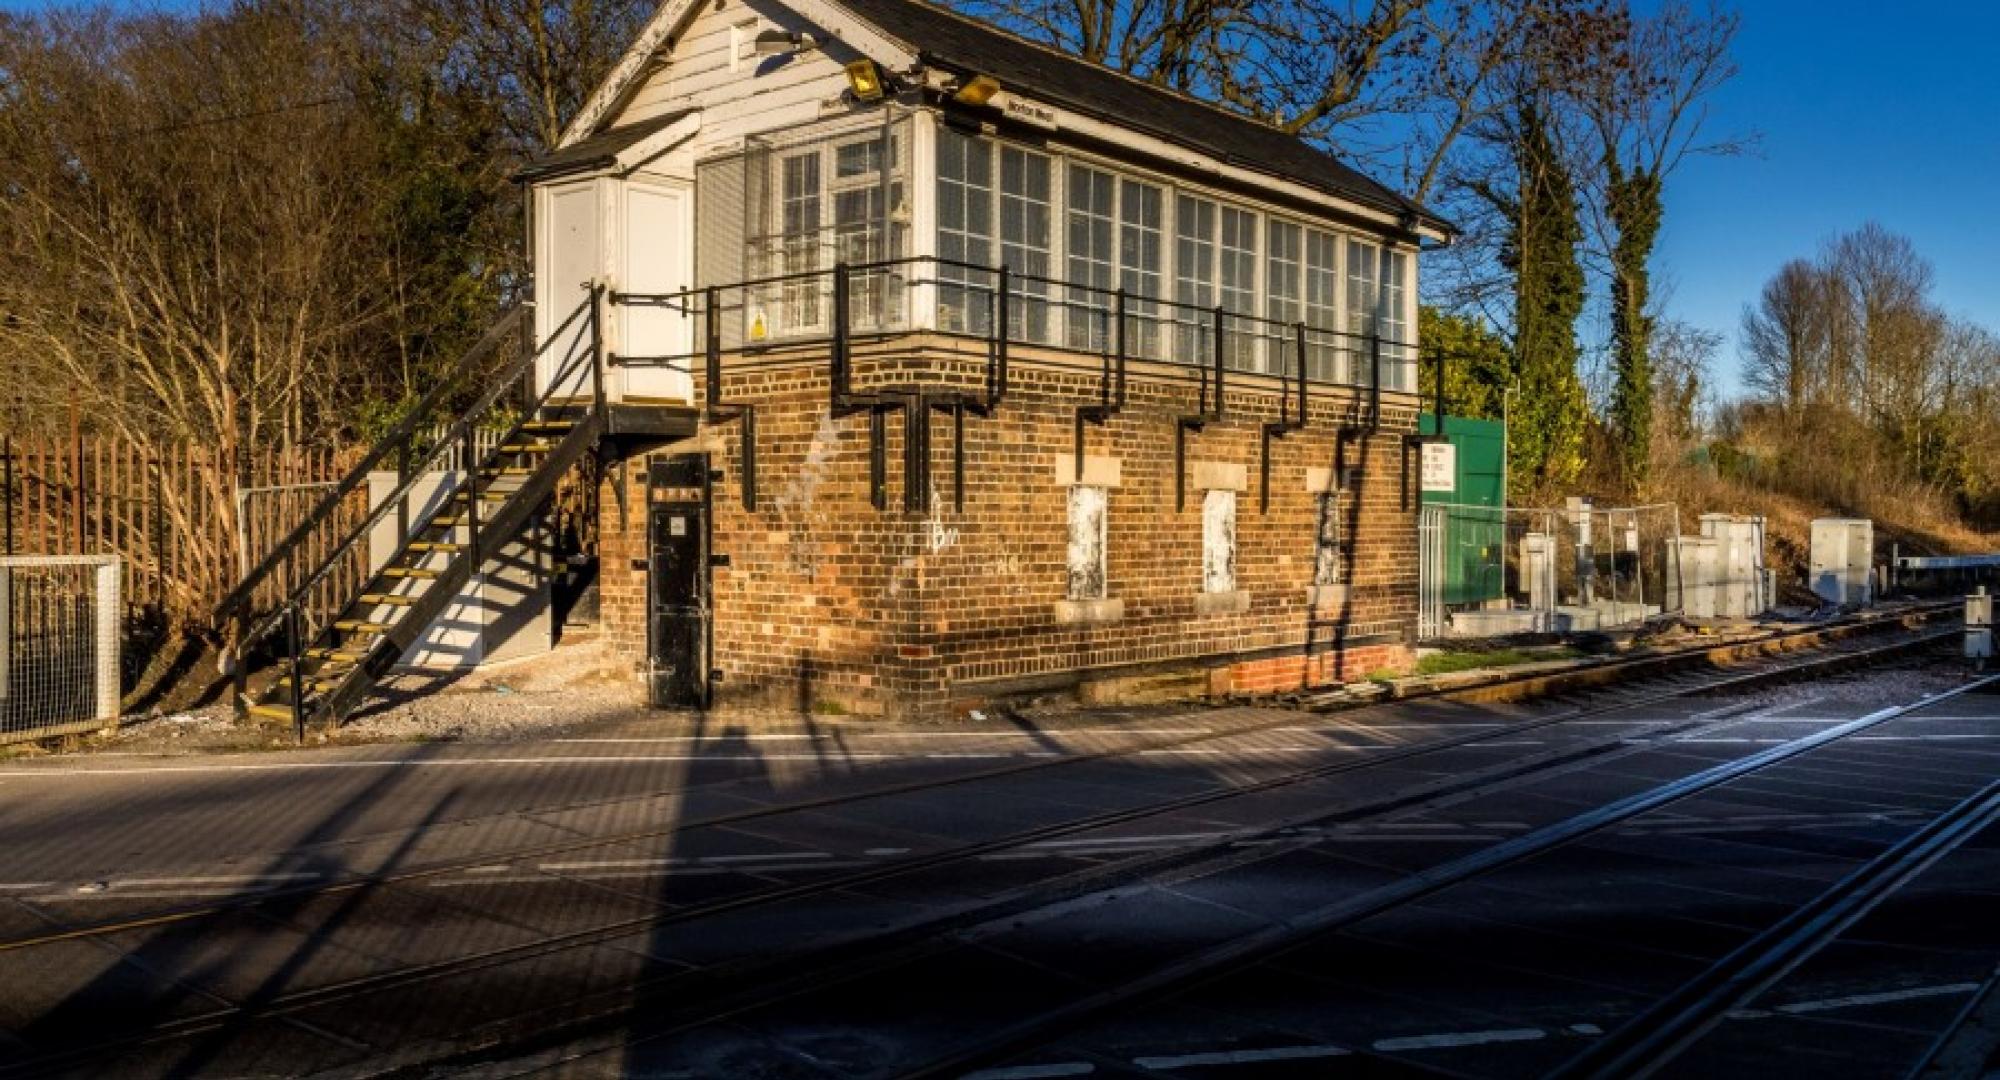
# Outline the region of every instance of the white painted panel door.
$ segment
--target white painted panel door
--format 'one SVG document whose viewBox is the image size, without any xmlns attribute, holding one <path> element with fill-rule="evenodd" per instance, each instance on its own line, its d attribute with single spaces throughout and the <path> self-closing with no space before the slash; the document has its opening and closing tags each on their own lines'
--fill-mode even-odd
<svg viewBox="0 0 2000 1080">
<path fill-rule="evenodd" d="M 562 385 L 555 389 L 555 397 L 586 397 L 591 394 L 589 359 L 577 356 L 589 347 L 589 311 L 577 312 L 588 297 L 587 285 L 602 276 L 602 218 L 598 185 L 593 180 L 575 184 L 544 188 L 539 208 L 541 214 L 540 245 L 536 260 L 537 340 L 545 344 L 537 362 L 537 389 L 547 389 L 558 374 L 563 374 Z M 558 340 L 552 340 L 560 327 L 562 331 Z"/>
<path fill-rule="evenodd" d="M 683 188 L 629 181 L 625 191 L 622 292 L 655 296 L 679 293 L 691 286 L 691 241 L 688 192 Z M 621 330 L 618 353 L 633 360 L 621 365 L 623 398 L 636 401 L 692 401 L 691 355 L 698 340 L 698 308 L 681 297 L 667 303 L 659 300 L 620 305 Z M 671 358 L 672 367 L 659 358 Z"/>
</svg>

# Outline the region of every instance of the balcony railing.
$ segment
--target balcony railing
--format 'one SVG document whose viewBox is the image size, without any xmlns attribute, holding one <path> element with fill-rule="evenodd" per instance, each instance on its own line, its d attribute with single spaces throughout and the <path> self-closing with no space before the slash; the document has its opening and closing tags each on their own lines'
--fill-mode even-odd
<svg viewBox="0 0 2000 1080">
<path fill-rule="evenodd" d="M 1123 311 L 1125 359 L 1213 369 L 1218 348 L 1226 371 L 1288 377 L 1300 339 L 1304 341 L 1306 377 L 1314 383 L 1416 393 L 1418 386 L 1416 343 L 1230 309 L 1222 304 L 1184 302 L 1110 285 L 1021 273 L 930 256 L 846 264 L 845 325 L 852 336 L 877 336 L 918 330 L 1106 356 L 1120 340 L 1115 324 Z M 626 365 L 663 364 L 690 371 L 703 355 L 709 306 L 715 306 L 721 347 L 727 351 L 831 341 L 836 334 L 836 268 L 817 266 L 745 281 L 667 293 L 613 293 L 612 303 L 678 313 L 688 321 L 685 353 L 617 358 Z"/>
</svg>

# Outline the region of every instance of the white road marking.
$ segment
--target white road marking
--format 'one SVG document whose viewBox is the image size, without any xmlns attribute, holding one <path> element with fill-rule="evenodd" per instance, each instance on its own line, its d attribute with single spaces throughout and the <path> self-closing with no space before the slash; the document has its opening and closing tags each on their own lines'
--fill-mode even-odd
<svg viewBox="0 0 2000 1080">
<path fill-rule="evenodd" d="M 1140 1068 L 1165 1070 L 1216 1065 L 1228 1065 L 1315 1059 L 1348 1056 L 1352 1051 L 1337 1046 L 1298 1046 L 1260 1049 L 1206 1052 L 1176 1055 L 1141 1057 L 1133 1059 L 1133 1063 Z"/>
<path fill-rule="evenodd" d="M 42 770 L 11 770 L 0 772 L 0 778 L 137 777 L 183 774 L 312 770 L 551 766 L 595 765 L 600 766 L 627 766 L 663 763 L 736 761 L 745 762 L 799 761 L 817 762 L 827 760 L 823 754 L 771 754 L 697 755 L 642 755 L 603 757 L 563 756 L 520 758 L 339 761 L 309 761 L 187 766 L 149 766 L 121 769 L 57 768 Z M 910 756 L 887 753 L 840 753 L 841 760 L 891 760 Z"/>
<path fill-rule="evenodd" d="M 1595 1024 L 1585 1023 L 1576 1023 L 1568 1026 L 1567 1030 L 1575 1034 L 1589 1036 L 1595 1036 L 1603 1034 L 1603 1029 Z"/>
<path fill-rule="evenodd" d="M 1058 848 L 1140 844 L 1162 842 L 1196 841 L 1232 835 L 1226 831 L 1173 834 L 1165 834 L 1039 841 L 1027 846 L 1035 848 Z"/>
<path fill-rule="evenodd" d="M 1508 726 L 1501 722 L 1453 722 L 1433 724 L 1396 724 L 1392 723 L 1378 724 L 1334 726 L 1303 726 L 1274 728 L 1270 730 L 1286 732 L 1305 732 L 1327 734 L 1364 734 L 1380 731 L 1411 730 L 1431 731 L 1461 728 L 1492 728 Z"/>
<path fill-rule="evenodd" d="M 1481 741 L 1470 745 L 1478 747 L 1509 747 L 1540 746 L 1545 744 L 1542 740 L 1493 740 L 1489 741 Z"/>
<path fill-rule="evenodd" d="M 1027 752 L 1016 751 L 1012 752 L 932 752 L 921 755 L 929 759 L 985 760 L 997 759 L 1050 758 L 1064 756 L 1056 752 L 1044 751 L 1033 751 Z"/>
<path fill-rule="evenodd" d="M 1939 733 L 1933 734 L 1900 736 L 1896 735 L 1854 736 L 1854 741 L 1940 741 L 1963 740 L 1979 740 L 2000 738 L 2000 733 L 1972 733 L 1956 734 Z"/>
<path fill-rule="evenodd" d="M 689 865 L 724 865 L 768 862 L 784 860 L 816 860 L 833 858 L 832 852 L 787 852 L 699 857 L 582 861 L 539 864 L 538 869 L 553 871 L 597 869 L 622 869 L 640 867 Z"/>
<path fill-rule="evenodd" d="M 1532 1041 L 1544 1038 L 1546 1034 L 1543 1030 L 1522 1028 L 1466 1032 L 1456 1032 L 1382 1039 L 1372 1044 L 1375 1050 L 1385 1052 L 1463 1047 L 1498 1043 Z"/>
<path fill-rule="evenodd" d="M 26 891 L 53 887 L 55 882 L 26 882 L 24 883 L 0 883 L 0 892 L 11 891 Z"/>
<path fill-rule="evenodd" d="M 864 850 L 863 854 L 878 857 L 899 855 L 908 853 L 911 849 L 904 847 L 879 847 Z"/>
<path fill-rule="evenodd" d="M 315 872 L 284 873 L 144 879 L 115 879 L 109 883 L 111 888 L 167 888 L 185 886 L 216 886 L 243 885 L 323 878 L 323 874 Z"/>
<path fill-rule="evenodd" d="M 1980 988 L 1980 984 L 1967 982 L 1855 995 L 1774 1006 L 1774 1011 L 1789 1014 L 1807 1014 L 1838 1009 L 1890 1003 L 1932 997 L 1971 994 Z"/>
<path fill-rule="evenodd" d="M 1078 1062 L 1041 1065 L 1013 1066 L 981 1070 L 964 1076 L 960 1080 L 1041 1080 L 1045 1078 L 1089 1075 L 1095 1072 L 1094 1064 Z"/>
<path fill-rule="evenodd" d="M 828 739 L 834 736 L 824 733 L 728 733 L 680 736 L 634 737 L 577 737 L 555 738 L 546 741 L 564 744 L 671 744 L 776 741 L 803 741 Z"/>
</svg>

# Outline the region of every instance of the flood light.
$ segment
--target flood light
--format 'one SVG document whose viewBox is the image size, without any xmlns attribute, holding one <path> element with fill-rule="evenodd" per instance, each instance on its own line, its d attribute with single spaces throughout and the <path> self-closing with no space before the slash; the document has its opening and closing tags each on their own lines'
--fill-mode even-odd
<svg viewBox="0 0 2000 1080">
<path fill-rule="evenodd" d="M 962 104 L 973 106 L 982 106 L 992 99 L 1001 89 L 1000 83 L 989 75 L 978 75 L 967 82 L 953 95 L 953 99 Z"/>
<path fill-rule="evenodd" d="M 871 103 L 881 100 L 886 94 L 880 71 L 872 60 L 864 58 L 851 62 L 845 66 L 845 71 L 851 90 L 857 100 Z"/>
</svg>

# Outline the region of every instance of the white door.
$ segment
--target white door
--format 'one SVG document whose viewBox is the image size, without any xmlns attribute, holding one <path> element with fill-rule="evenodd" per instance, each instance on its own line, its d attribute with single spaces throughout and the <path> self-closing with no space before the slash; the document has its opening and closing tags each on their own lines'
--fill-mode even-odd
<svg viewBox="0 0 2000 1080">
<path fill-rule="evenodd" d="M 602 277 L 602 219 L 597 182 L 588 181 L 542 188 L 539 208 L 541 224 L 536 263 L 536 309 L 537 341 L 545 343 L 537 362 L 537 389 L 547 389 L 559 373 L 564 376 L 552 397 L 590 397 L 590 359 L 580 355 L 590 347 L 588 311 L 577 310 L 589 299 L 588 284 Z"/>
<path fill-rule="evenodd" d="M 624 400 L 693 402 L 691 370 L 698 364 L 699 306 L 683 293 L 692 285 L 690 202 L 687 189 L 660 181 L 626 181 L 620 291 L 634 295 L 634 301 L 620 305 L 619 355 L 631 359 L 620 364 Z"/>
</svg>

